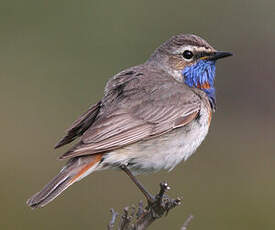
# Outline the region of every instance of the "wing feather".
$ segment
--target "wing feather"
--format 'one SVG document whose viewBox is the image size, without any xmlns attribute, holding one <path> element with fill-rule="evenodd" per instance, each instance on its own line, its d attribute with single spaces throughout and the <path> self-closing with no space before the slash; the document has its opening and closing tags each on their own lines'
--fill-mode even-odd
<svg viewBox="0 0 275 230">
<path fill-rule="evenodd" d="M 134 71 L 130 74 L 126 74 L 127 80 L 122 81 L 123 75 L 115 78 L 117 84 L 108 83 L 107 86 L 112 88 L 105 90 L 105 95 L 102 101 L 103 105 L 96 120 L 92 124 L 83 134 L 80 141 L 67 152 L 60 157 L 63 159 L 82 155 L 86 155 L 104 152 L 116 149 L 136 142 L 153 138 L 174 129 L 188 124 L 198 116 L 201 105 L 200 97 L 189 88 L 183 84 L 177 82 L 170 77 L 162 73 L 161 76 L 154 73 L 138 75 Z M 157 80 L 152 81 L 152 78 L 157 78 Z M 118 77 L 121 84 L 118 84 Z"/>
<path fill-rule="evenodd" d="M 66 134 L 55 146 L 55 148 L 58 148 L 73 141 L 74 140 L 78 137 L 82 135 L 91 125 L 95 120 L 99 111 L 101 102 L 91 106 L 88 110 L 88 111 L 81 115 L 71 126 L 66 132 Z"/>
</svg>

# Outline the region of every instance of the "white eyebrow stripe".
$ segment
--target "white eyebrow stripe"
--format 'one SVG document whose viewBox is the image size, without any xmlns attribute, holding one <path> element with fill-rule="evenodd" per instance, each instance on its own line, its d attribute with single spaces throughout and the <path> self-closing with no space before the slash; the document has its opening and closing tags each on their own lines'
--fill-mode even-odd
<svg viewBox="0 0 275 230">
<path fill-rule="evenodd" d="M 185 51 L 186 50 L 201 52 L 208 52 L 215 51 L 210 48 L 202 47 L 187 45 L 188 46 L 184 46 L 179 49 L 180 54 L 181 53 Z"/>
</svg>

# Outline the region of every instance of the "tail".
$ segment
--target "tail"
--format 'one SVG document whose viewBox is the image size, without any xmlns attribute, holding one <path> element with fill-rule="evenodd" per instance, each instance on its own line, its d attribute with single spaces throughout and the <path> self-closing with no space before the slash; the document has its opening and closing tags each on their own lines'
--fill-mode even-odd
<svg viewBox="0 0 275 230">
<path fill-rule="evenodd" d="M 59 173 L 56 177 L 55 177 L 46 185 L 44 187 L 41 191 L 37 193 L 27 200 L 27 205 L 33 208 L 43 207 L 53 200 L 72 184 L 80 180 L 86 176 L 94 171 L 98 165 L 102 157 L 102 154 L 95 155 L 91 155 L 78 157 L 70 159 L 65 166 Z"/>
</svg>

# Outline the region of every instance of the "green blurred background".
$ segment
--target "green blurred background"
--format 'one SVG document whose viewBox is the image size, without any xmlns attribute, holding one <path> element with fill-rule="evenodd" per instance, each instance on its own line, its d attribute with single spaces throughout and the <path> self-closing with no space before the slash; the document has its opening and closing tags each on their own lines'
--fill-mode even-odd
<svg viewBox="0 0 275 230">
<path fill-rule="evenodd" d="M 107 79 L 124 68 L 144 62 L 156 47 L 171 36 L 180 32 L 197 34 L 205 38 L 217 49 L 231 51 L 236 55 L 218 63 L 216 81 L 218 105 L 207 139 L 192 158 L 169 173 L 163 172 L 157 174 L 138 177 L 148 189 L 154 193 L 158 191 L 160 181 L 168 180 L 172 188 L 170 196 L 184 196 L 183 205 L 172 211 L 168 216 L 155 223 L 150 229 L 179 229 L 188 215 L 192 213 L 195 217 L 188 229 L 214 229 L 233 230 L 253 229 L 275 230 L 275 224 L 275 166 L 274 141 L 275 111 L 274 80 L 275 0 L 221 1 L 217 0 L 177 1 L 39 1 L 16 1 L 0 0 L 0 50 L 1 152 L 0 171 L 1 175 L 0 204 L 0 229 L 48 229 L 105 229 L 110 218 L 109 209 L 113 206 L 118 212 L 125 206 L 139 201 L 143 197 L 124 174 L 114 171 L 96 173 L 70 188 L 59 198 L 45 208 L 33 211 L 25 205 L 26 199 L 36 192 L 58 172 L 64 163 L 56 159 L 66 148 L 54 152 L 53 146 L 73 121 L 92 104 L 100 99 Z"/>
</svg>

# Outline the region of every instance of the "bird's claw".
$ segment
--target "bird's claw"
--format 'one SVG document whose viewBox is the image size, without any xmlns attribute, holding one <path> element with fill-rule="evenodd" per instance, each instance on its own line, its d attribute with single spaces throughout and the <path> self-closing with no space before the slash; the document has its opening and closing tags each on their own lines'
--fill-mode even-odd
<svg viewBox="0 0 275 230">
<path fill-rule="evenodd" d="M 181 204 L 181 199 L 179 198 L 173 199 L 164 193 L 172 188 L 166 183 L 168 182 L 163 182 L 161 183 L 160 184 L 160 190 L 158 194 L 154 197 L 151 198 L 153 199 L 148 199 L 147 201 L 148 203 L 147 210 L 151 210 L 154 217 L 157 218 L 163 215 L 164 212 L 166 216 L 170 210 L 175 207 Z"/>
</svg>

